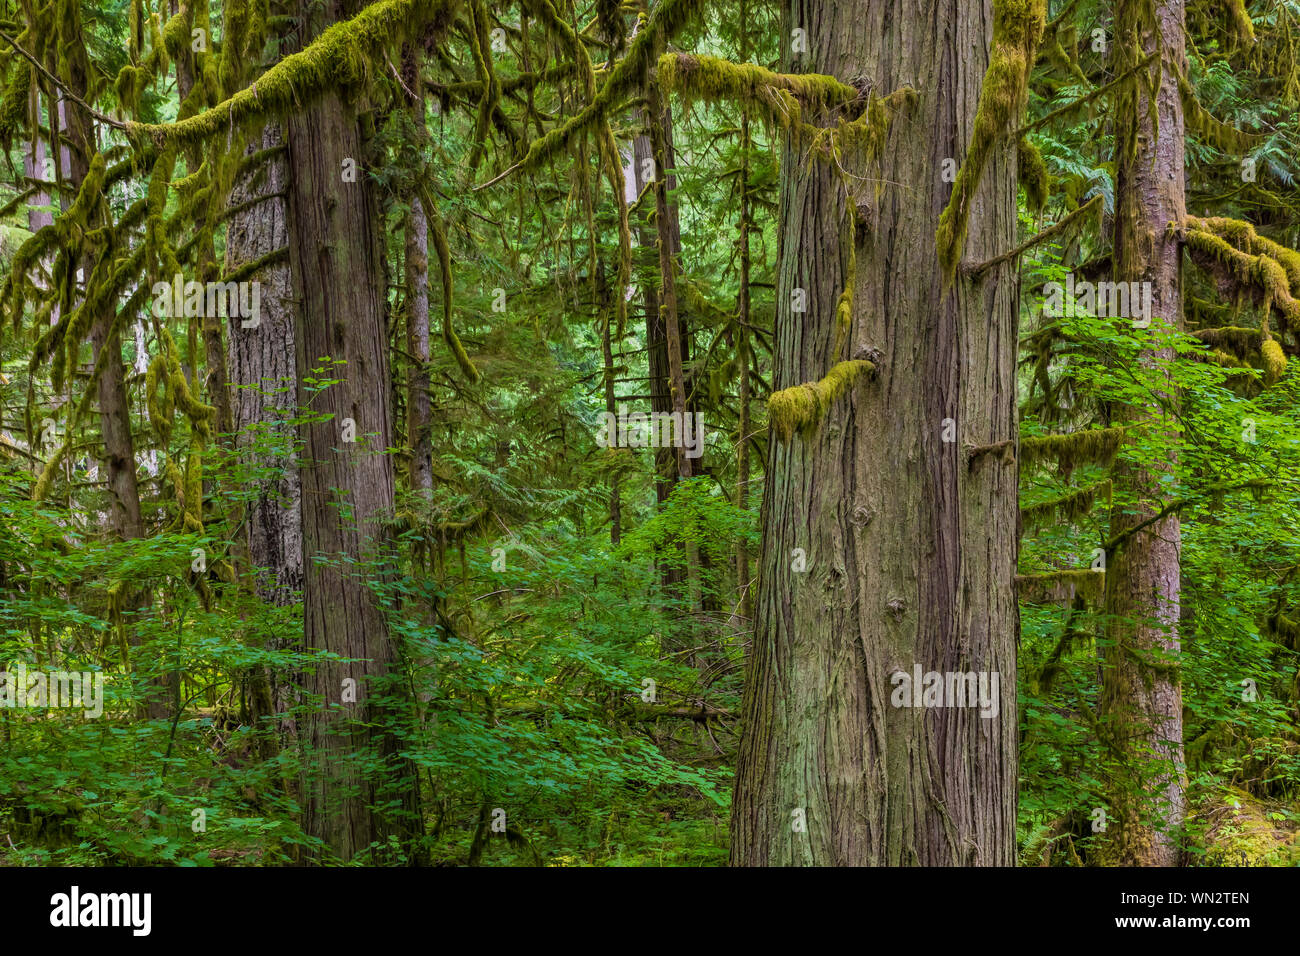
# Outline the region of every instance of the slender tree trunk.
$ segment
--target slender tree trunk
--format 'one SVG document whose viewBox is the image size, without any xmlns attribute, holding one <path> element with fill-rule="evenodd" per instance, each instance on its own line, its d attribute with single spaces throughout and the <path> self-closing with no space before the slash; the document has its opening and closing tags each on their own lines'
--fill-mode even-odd
<svg viewBox="0 0 1300 956">
<path fill-rule="evenodd" d="M 643 290 L 645 313 L 651 412 L 667 414 L 674 410 L 668 339 L 660 289 L 648 284 Z M 656 112 L 648 110 L 639 117 L 646 125 L 646 131 L 633 139 L 634 178 L 637 194 L 641 195 L 651 186 L 658 216 L 658 189 L 654 185 L 660 163 L 665 170 L 675 168 L 671 112 L 666 106 Z M 676 207 L 667 202 L 665 219 L 653 229 L 643 221 L 637 232 L 638 244 L 643 248 L 657 248 L 661 235 L 666 237 L 670 257 L 675 262 L 680 253 L 680 231 Z M 662 506 L 680 475 L 680 465 L 672 448 L 655 450 L 658 502 Z M 679 317 L 679 339 L 677 347 L 683 367 L 690 359 L 689 344 Z M 668 174 L 665 179 L 665 197 L 676 188 L 676 177 Z M 662 155 L 657 159 L 655 155 L 654 140 L 660 137 Z M 651 130 L 656 116 L 659 124 L 658 137 Z"/>
<path fill-rule="evenodd" d="M 382 255 L 376 208 L 365 172 L 358 114 L 365 105 L 330 93 L 292 113 L 286 124 L 289 150 L 288 209 L 290 262 L 298 308 L 295 313 L 299 404 L 325 419 L 303 426 L 302 498 L 305 646 L 338 654 L 346 661 L 318 663 L 306 686 L 320 703 L 306 730 L 309 765 L 304 779 L 305 829 L 344 862 L 392 836 L 407 844 L 419 829 L 417 781 L 411 763 L 397 755 L 397 740 L 387 728 L 396 717 L 379 699 L 398 693 L 391 676 L 398 658 L 382 607 L 367 578 L 379 573 L 369 563 L 391 559 L 390 521 L 394 500 L 394 469 L 387 450 L 393 437 Z M 336 5 L 300 0 L 299 9 L 307 40 L 346 13 Z M 342 380 L 319 391 L 308 381 L 315 376 Z M 315 374 L 322 357 L 347 363 Z M 347 441 L 347 428 L 355 427 L 355 442 Z"/>
<path fill-rule="evenodd" d="M 96 383 L 109 503 L 110 525 L 115 536 L 123 541 L 144 537 L 131 424 L 130 403 L 126 388 L 117 310 L 110 307 L 92 317 L 90 334 L 93 362 L 102 367 Z M 86 109 L 70 99 L 58 99 L 49 111 L 51 127 L 59 125 L 67 142 L 77 147 L 64 146 L 59 158 L 66 181 L 75 192 L 88 174 L 88 159 L 97 152 L 93 118 Z M 64 78 L 70 91 L 84 100 L 88 88 L 89 66 L 85 49 L 79 7 L 74 4 L 69 8 L 73 21 L 69 26 L 71 41 L 66 54 L 67 73 Z M 148 682 L 143 713 L 149 719 L 166 719 L 180 683 L 168 686 L 163 679 Z M 116 600 L 121 611 L 132 619 L 125 622 L 131 647 L 138 646 L 139 638 L 133 620 L 144 604 L 144 595 L 128 581 L 122 584 Z M 90 276 L 90 263 L 79 264 Z"/>
<path fill-rule="evenodd" d="M 407 298 L 407 349 L 412 358 L 407 377 L 408 442 L 411 448 L 409 482 L 411 491 L 430 495 L 433 489 L 429 363 L 430 359 L 428 257 L 428 222 L 419 199 L 413 199 L 406 224 L 405 247 L 405 262 Z"/>
<path fill-rule="evenodd" d="M 844 357 L 872 359 L 877 369 L 827 408 L 813 434 L 769 437 L 755 638 L 747 676 L 731 829 L 731 862 L 741 865 L 1009 865 L 1014 862 L 1016 787 L 1015 656 L 1018 616 L 1013 584 L 1017 548 L 1015 467 L 996 456 L 968 457 L 967 448 L 1015 437 L 1016 273 L 999 269 L 978 286 L 961 274 L 945 292 L 936 257 L 935 231 L 950 190 L 939 175 L 945 158 L 965 155 L 992 38 L 991 2 L 785 0 L 782 25 L 787 66 L 869 84 L 879 93 L 909 86 L 920 92 L 916 103 L 896 114 L 877 164 L 846 147 L 842 160 L 847 177 L 787 142 L 783 151 L 774 389 L 820 381 L 837 361 L 836 307 L 856 242 L 856 282 Z M 973 202 L 966 258 L 980 261 L 1011 247 L 1016 229 L 1014 148 L 1005 140 L 994 145 Z M 999 701 L 988 719 L 977 706 L 895 707 L 895 673 L 912 674 L 915 665 L 925 672 L 981 672 L 998 680 Z M 807 54 L 789 49 L 796 28 L 806 37 Z M 794 312 L 796 289 L 806 293 L 806 312 Z"/>
<path fill-rule="evenodd" d="M 606 412 L 611 415 L 617 415 L 615 380 L 615 372 L 611 333 L 614 308 L 611 298 L 612 294 L 624 294 L 622 290 L 612 293 L 609 288 L 603 262 L 598 262 L 597 268 L 598 298 L 602 312 L 602 334 L 603 388 Z M 621 513 L 620 478 L 615 470 L 610 479 L 610 504 L 611 544 L 617 547 L 621 538 Z"/>
<path fill-rule="evenodd" d="M 750 460 L 751 456 L 750 437 L 752 426 L 750 414 L 751 393 L 750 366 L 752 355 L 750 343 L 751 301 L 751 249 L 750 245 L 751 213 L 748 188 L 751 140 L 749 112 L 747 107 L 742 111 L 741 126 L 740 263 L 740 286 L 737 305 L 739 327 L 736 339 L 736 359 L 739 364 L 739 434 L 737 444 L 737 476 L 736 485 L 737 507 L 743 511 L 749 508 Z M 743 537 L 737 542 L 736 557 L 737 590 L 739 595 L 739 614 L 746 629 L 752 625 L 754 606 L 750 567 L 751 561 L 748 541 Z M 742 2 L 742 23 L 745 17 L 745 6 Z M 747 54 L 747 43 L 743 43 L 742 52 Z"/>
<path fill-rule="evenodd" d="M 1106 628 L 1101 713 L 1118 772 L 1110 788 L 1114 822 L 1105 833 L 1100 859 L 1118 865 L 1170 866 L 1178 863 L 1177 836 L 1185 815 L 1182 698 L 1177 672 L 1181 537 L 1178 514 L 1172 514 L 1132 535 L 1106 559 Z M 1184 219 L 1184 120 L 1177 70 L 1185 70 L 1184 0 L 1156 0 L 1152 22 L 1138 0 L 1119 0 L 1115 16 L 1117 71 L 1128 69 L 1157 49 L 1163 50 L 1155 118 L 1149 113 L 1149 92 L 1137 81 L 1122 95 L 1116 113 L 1117 180 L 1113 264 L 1116 281 L 1152 283 L 1152 312 L 1181 330 L 1180 245 L 1165 228 Z M 1167 496 L 1164 486 L 1177 465 L 1178 428 L 1168 408 L 1174 398 L 1172 385 L 1158 401 L 1120 410 L 1119 418 L 1153 420 L 1167 450 L 1164 460 L 1149 468 L 1119 461 L 1114 474 L 1116 505 L 1111 518 L 1112 536 L 1153 516 Z M 1176 356 L 1170 347 L 1145 351 L 1140 360 L 1146 366 L 1167 369 Z"/>
</svg>

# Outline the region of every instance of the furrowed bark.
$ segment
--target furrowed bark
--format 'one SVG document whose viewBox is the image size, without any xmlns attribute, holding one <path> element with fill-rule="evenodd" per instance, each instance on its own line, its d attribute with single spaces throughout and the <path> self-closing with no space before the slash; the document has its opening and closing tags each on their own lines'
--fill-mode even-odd
<svg viewBox="0 0 1300 956">
<path fill-rule="evenodd" d="M 230 377 L 232 426 L 241 463 L 253 471 L 254 494 L 246 506 L 244 539 L 249 563 L 255 570 L 255 591 L 264 602 L 285 607 L 297 602 L 304 582 L 301 510 L 301 484 L 293 423 L 297 403 L 293 289 L 287 260 L 265 265 L 249 281 L 259 282 L 259 314 L 257 326 L 245 328 L 242 320 L 231 320 L 226 339 L 227 361 Z M 272 149 L 281 150 L 234 182 L 229 205 L 244 207 L 230 217 L 226 237 L 226 273 L 284 247 L 288 241 L 287 212 L 283 195 L 288 175 L 281 125 L 268 122 L 247 146 L 246 155 Z M 250 675 L 250 707 L 253 723 L 277 714 L 282 732 L 295 733 L 289 712 L 294 702 L 294 676 L 275 672 Z M 242 205 L 260 197 L 260 203 Z"/>
<path fill-rule="evenodd" d="M 815 72 L 869 84 L 877 93 L 909 86 L 920 92 L 914 104 L 898 110 L 875 164 L 848 148 L 842 157 L 847 178 L 788 139 L 783 147 L 774 390 L 822 380 L 837 362 L 837 308 L 856 241 L 856 278 L 843 358 L 868 358 L 875 366 L 824 411 L 814 431 L 781 440 L 769 430 L 756 627 L 743 704 L 744 722 L 731 824 L 731 863 L 738 865 L 1013 865 L 1017 768 L 1015 686 L 1018 613 L 1014 591 L 1017 489 L 1015 469 L 995 459 L 969 467 L 963 449 L 1015 436 L 1016 275 L 999 269 L 979 284 L 960 274 L 945 293 L 934 236 L 951 188 L 939 176 L 944 158 L 962 157 L 971 134 L 992 35 L 991 3 L 789 0 L 783 6 L 783 38 L 804 30 L 808 53 L 784 52 L 784 72 Z M 1016 227 L 1015 142 L 996 141 L 972 201 L 965 255 L 980 262 L 1013 245 Z M 998 674 L 1001 704 L 988 720 L 973 707 L 894 707 L 892 673 L 926 671 Z M 793 312 L 795 289 L 806 292 L 807 312 Z M 795 549 L 804 549 L 807 571 L 796 571 Z"/>
<path fill-rule="evenodd" d="M 417 783 L 411 762 L 397 756 L 397 739 L 388 728 L 395 715 L 376 698 L 393 696 L 397 654 L 380 604 L 367 579 L 378 572 L 369 562 L 391 558 L 391 535 L 387 529 L 394 502 L 394 469 L 387 450 L 393 437 L 382 259 L 376 207 L 365 171 L 358 113 L 365 105 L 328 92 L 287 119 L 289 248 L 296 309 L 298 403 L 324 419 L 303 425 L 302 491 L 305 647 L 339 654 L 346 661 L 318 663 L 306 681 L 306 689 L 320 705 L 308 717 L 309 764 L 304 781 L 305 830 L 342 861 L 350 861 L 393 835 L 407 847 L 419 828 Z M 320 6 L 303 0 L 297 8 L 309 35 L 345 15 L 336 3 Z M 313 377 L 340 378 L 339 383 L 315 391 L 307 380 Z M 344 703 L 345 679 L 355 681 L 356 703 Z M 347 363 L 315 374 L 322 357 Z M 348 419 L 355 425 L 355 443 L 343 440 Z M 343 178 L 349 160 L 357 172 L 350 182 Z M 367 772 L 367 753 L 381 763 Z"/>
</svg>

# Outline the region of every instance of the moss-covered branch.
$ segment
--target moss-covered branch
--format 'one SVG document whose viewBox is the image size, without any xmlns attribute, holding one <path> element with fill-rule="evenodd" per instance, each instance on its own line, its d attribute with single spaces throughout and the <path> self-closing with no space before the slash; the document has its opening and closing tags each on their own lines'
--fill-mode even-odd
<svg viewBox="0 0 1300 956">
<path fill-rule="evenodd" d="M 1108 466 L 1113 460 L 1126 434 L 1126 427 L 1116 426 L 1110 428 L 1082 430 L 1077 432 L 1024 438 L 1020 444 L 1020 460 L 1023 473 L 1042 462 L 1055 461 L 1061 474 L 1068 476 L 1077 465 L 1088 463 Z"/>
<path fill-rule="evenodd" d="M 994 266 L 1014 259 L 1029 249 L 1063 233 L 1076 223 L 1090 216 L 1099 216 L 1102 209 L 1103 197 L 1099 194 L 1091 200 L 1067 215 L 1053 225 L 1031 237 L 1007 252 L 994 258 L 970 267 L 967 271 L 971 274 L 978 276 Z"/>
<path fill-rule="evenodd" d="M 1092 510 L 1098 498 L 1102 498 L 1109 502 L 1111 498 L 1112 484 L 1110 479 L 1105 479 L 1059 497 L 1034 504 L 1021 509 L 1022 526 L 1027 530 L 1043 526 L 1055 520 L 1073 523 L 1089 514 Z"/>
<path fill-rule="evenodd" d="M 186 144 L 228 132 L 231 128 L 256 118 L 282 114 L 328 91 L 354 89 L 366 83 L 371 75 L 371 58 L 381 50 L 416 34 L 421 28 L 453 9 L 456 0 L 381 0 L 364 8 L 355 18 L 329 27 L 310 46 L 279 61 L 249 86 L 214 107 L 172 124 L 127 123 L 127 134 L 136 142 Z"/>
<path fill-rule="evenodd" d="M 874 371 L 874 365 L 869 361 L 858 359 L 838 363 L 820 381 L 801 384 L 775 392 L 768 399 L 768 422 L 771 433 L 780 440 L 788 440 L 797 432 L 806 435 L 813 433 L 827 410 L 838 400 L 845 395 L 859 377 Z"/>
<path fill-rule="evenodd" d="M 804 113 L 823 114 L 834 108 L 866 103 L 862 92 L 832 77 L 819 74 L 779 74 L 752 63 L 735 63 L 719 57 L 681 53 L 667 53 L 660 57 L 657 70 L 660 83 L 666 91 L 680 94 L 686 101 L 721 102 L 740 102 L 753 107 L 774 124 L 784 128 L 796 127 Z"/>
<path fill-rule="evenodd" d="M 1280 313 L 1287 328 L 1300 328 L 1300 253 L 1257 234 L 1250 223 L 1222 217 L 1201 218 L 1188 217 L 1184 223 L 1183 240 L 1197 265 L 1218 275 L 1239 289 L 1250 289 L 1261 297 L 1265 323 L 1274 308 Z"/>
<path fill-rule="evenodd" d="M 616 65 L 594 99 L 574 117 L 533 142 L 522 159 L 476 189 L 488 188 L 515 172 L 532 170 L 564 150 L 580 135 L 592 131 L 599 120 L 642 87 L 649 70 L 663 50 L 669 38 L 684 26 L 696 9 L 702 4 L 702 0 L 663 0 L 654 15 L 642 28 L 623 59 Z"/>
<path fill-rule="evenodd" d="M 1077 595 L 1094 604 L 1100 601 L 1104 590 L 1105 572 L 1100 570 L 1084 569 L 1069 569 L 1057 571 L 1016 576 L 1015 581 L 1019 600 L 1027 603 L 1072 605 Z"/>
</svg>

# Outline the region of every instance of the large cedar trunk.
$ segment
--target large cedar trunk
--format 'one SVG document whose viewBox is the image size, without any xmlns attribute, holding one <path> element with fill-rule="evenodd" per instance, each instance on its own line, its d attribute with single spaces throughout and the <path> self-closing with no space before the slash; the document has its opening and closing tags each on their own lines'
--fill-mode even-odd
<svg viewBox="0 0 1300 956">
<path fill-rule="evenodd" d="M 288 262 L 280 261 L 262 267 L 251 280 L 259 283 L 259 314 L 257 326 L 245 328 L 242 320 L 231 320 L 226 341 L 231 390 L 230 404 L 240 461 L 254 472 L 254 495 L 247 505 L 244 524 L 248 563 L 257 569 L 255 591 L 264 602 L 283 607 L 296 602 L 303 585 L 301 494 L 293 421 L 297 401 L 293 295 Z M 230 217 L 226 246 L 226 272 L 283 248 L 289 239 L 283 193 L 287 176 L 281 127 L 269 122 L 247 148 L 249 153 L 280 149 L 233 184 L 230 204 L 241 209 Z M 292 723 L 286 716 L 293 702 L 291 683 L 273 672 L 250 674 L 250 707 L 254 723 L 273 714 L 281 715 L 282 729 L 292 732 Z"/>
<path fill-rule="evenodd" d="M 358 104 L 330 92 L 294 113 L 287 120 L 289 250 L 294 289 L 299 404 L 325 419 L 304 425 L 301 470 L 305 647 L 335 653 L 353 662 L 321 663 L 307 676 L 306 690 L 321 702 L 308 721 L 309 766 L 304 783 L 305 829 L 345 862 L 392 835 L 406 841 L 419 828 L 416 781 L 410 762 L 398 757 L 396 737 L 380 728 L 394 718 L 375 698 L 396 693 L 389 678 L 397 658 L 382 607 L 369 581 L 377 572 L 368 562 L 391 557 L 390 525 L 394 500 L 394 468 L 388 450 L 393 437 L 382 252 L 375 205 L 364 168 Z M 298 7 L 311 36 L 345 14 L 333 3 L 325 11 L 305 0 Z M 314 377 L 342 380 L 316 392 L 307 380 Z M 356 703 L 346 703 L 345 679 L 355 681 Z M 347 363 L 315 373 L 323 357 Z M 362 769 L 366 754 L 376 755 L 383 765 Z M 355 443 L 344 440 L 349 419 L 355 426 Z M 395 800 L 396 808 L 378 809 Z"/>
<path fill-rule="evenodd" d="M 1101 713 L 1119 769 L 1109 789 L 1116 822 L 1107 832 L 1100 859 L 1118 865 L 1177 865 L 1177 834 L 1185 813 L 1181 688 L 1170 662 L 1179 653 L 1180 565 L 1181 540 L 1178 514 L 1171 514 L 1135 533 L 1106 558 L 1106 630 Z M 1166 225 L 1184 221 L 1184 118 L 1176 70 L 1185 70 L 1183 0 L 1156 0 L 1154 23 L 1142 13 L 1148 6 L 1135 0 L 1120 0 L 1116 10 L 1118 70 L 1128 69 L 1160 46 L 1163 72 L 1156 100 L 1156 117 L 1150 116 L 1148 92 L 1142 82 L 1135 83 L 1116 111 L 1117 184 L 1113 263 L 1116 281 L 1143 281 L 1152 283 L 1152 313 L 1181 329 L 1180 245 Z M 1177 431 L 1171 414 L 1156 401 L 1120 411 L 1120 418 L 1153 420 L 1167 450 L 1165 461 L 1150 469 L 1119 462 L 1114 475 L 1116 505 L 1110 522 L 1113 536 L 1154 516 L 1167 494 L 1161 484 L 1177 465 Z M 1144 352 L 1143 364 L 1167 369 L 1175 355 L 1169 347 Z M 1168 407 L 1172 388 L 1162 397 Z"/>
<path fill-rule="evenodd" d="M 826 410 L 814 435 L 769 440 L 755 637 L 748 668 L 732 822 L 731 862 L 741 865 L 1008 865 L 1014 861 L 1017 774 L 1015 676 L 1018 612 L 1012 583 L 1017 549 L 1017 475 L 1009 458 L 967 451 L 1016 436 L 1016 276 L 1014 266 L 993 270 L 979 285 L 961 274 L 945 292 L 936 255 L 935 231 L 951 188 L 939 175 L 945 158 L 965 155 L 993 34 L 991 2 L 786 0 L 783 26 L 788 71 L 825 73 L 882 93 L 908 85 L 920 92 L 916 103 L 896 114 L 877 165 L 844 151 L 856 209 L 846 218 L 844 189 L 831 166 L 788 144 L 783 149 L 774 389 L 820 380 L 836 362 L 836 303 L 846 279 L 850 242 L 857 242 L 854 308 L 843 358 L 872 358 L 877 369 Z M 1016 226 L 1014 150 L 1006 139 L 994 146 L 972 206 L 966 259 L 983 261 L 1013 245 Z M 1001 704 L 991 719 L 968 707 L 892 707 L 892 674 L 916 666 L 926 671 L 998 674 Z M 808 53 L 791 53 L 793 29 L 805 30 Z M 807 291 L 807 312 L 792 312 L 794 289 Z M 805 549 L 807 571 L 795 571 L 794 549 Z"/>
</svg>

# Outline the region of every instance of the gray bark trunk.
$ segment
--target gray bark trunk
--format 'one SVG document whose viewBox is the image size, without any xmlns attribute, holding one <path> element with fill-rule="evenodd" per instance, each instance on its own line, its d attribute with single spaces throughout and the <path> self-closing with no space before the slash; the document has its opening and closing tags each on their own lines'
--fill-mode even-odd
<svg viewBox="0 0 1300 956">
<path fill-rule="evenodd" d="M 1016 787 L 1015 652 L 1019 618 L 1014 592 L 1017 491 L 1015 467 L 995 457 L 968 460 L 965 448 L 1015 437 L 1016 273 L 1000 269 L 978 285 L 962 276 L 944 293 L 933 237 L 951 188 L 938 175 L 945 157 L 962 157 L 970 135 L 992 35 L 991 3 L 793 0 L 784 6 L 783 37 L 805 30 L 809 53 L 786 57 L 787 69 L 869 80 L 878 93 L 909 85 L 920 92 L 916 105 L 896 116 L 877 165 L 845 151 L 861 223 L 845 222 L 845 195 L 830 167 L 787 145 L 783 151 L 774 389 L 820 380 L 835 363 L 836 302 L 845 282 L 850 242 L 857 242 L 854 308 L 844 358 L 879 350 L 876 379 L 860 382 L 826 412 L 814 437 L 769 440 L 755 637 L 748 670 L 732 825 L 732 863 L 742 865 L 1009 865 L 1014 862 Z M 966 258 L 984 260 L 1012 246 L 1016 228 L 1014 150 L 1006 141 L 994 147 L 973 204 Z M 912 673 L 915 664 L 925 671 L 998 674 L 1000 705 L 988 720 L 972 707 L 894 707 L 892 673 Z M 791 311 L 796 287 L 807 291 L 807 312 Z M 794 548 L 806 551 L 807 571 L 795 571 Z M 944 442 L 944 419 L 952 419 L 956 441 Z"/>
</svg>

